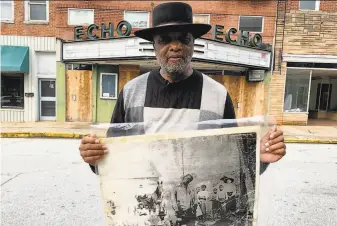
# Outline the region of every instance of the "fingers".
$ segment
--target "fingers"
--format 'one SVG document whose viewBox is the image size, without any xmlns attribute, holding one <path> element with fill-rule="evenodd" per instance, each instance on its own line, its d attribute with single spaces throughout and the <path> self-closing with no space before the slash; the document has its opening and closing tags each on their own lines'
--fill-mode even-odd
<svg viewBox="0 0 337 226">
<path fill-rule="evenodd" d="M 84 158 L 87 157 L 100 156 L 104 155 L 108 153 L 108 150 L 89 150 L 85 151 L 82 151 L 80 152 L 82 157 Z"/>
<path fill-rule="evenodd" d="M 271 132 L 270 137 L 271 140 L 273 140 L 273 139 L 283 135 L 283 131 L 279 130 Z"/>
<path fill-rule="evenodd" d="M 273 145 L 281 143 L 284 144 L 284 137 L 282 136 L 280 136 L 272 140 L 270 140 L 264 144 L 265 147 L 270 149 Z"/>
<path fill-rule="evenodd" d="M 85 162 L 86 162 L 93 165 L 97 163 L 96 162 L 104 157 L 103 155 L 101 156 L 92 156 L 83 158 Z"/>
<path fill-rule="evenodd" d="M 97 160 L 101 159 L 108 153 L 108 149 L 106 145 L 104 145 L 104 143 L 99 140 L 95 134 L 91 134 L 87 136 L 83 138 L 82 137 L 81 143 L 79 147 L 80 153 L 84 161 L 90 164 L 95 164 Z"/>
</svg>

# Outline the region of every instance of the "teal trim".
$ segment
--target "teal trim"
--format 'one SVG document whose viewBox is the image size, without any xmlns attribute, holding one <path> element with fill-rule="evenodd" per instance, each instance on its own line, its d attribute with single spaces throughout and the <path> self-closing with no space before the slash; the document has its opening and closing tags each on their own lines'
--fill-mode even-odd
<svg viewBox="0 0 337 226">
<path fill-rule="evenodd" d="M 21 46 L 0 46 L 1 56 L 1 67 L 0 67 L 2 72 L 14 72 L 29 73 L 29 47 Z"/>
</svg>

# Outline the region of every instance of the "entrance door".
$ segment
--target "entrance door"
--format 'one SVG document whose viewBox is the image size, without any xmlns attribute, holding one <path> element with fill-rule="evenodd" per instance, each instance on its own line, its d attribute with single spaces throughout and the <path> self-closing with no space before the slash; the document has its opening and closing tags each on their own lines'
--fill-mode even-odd
<svg viewBox="0 0 337 226">
<path fill-rule="evenodd" d="M 39 103 L 40 109 L 40 120 L 43 121 L 55 121 L 56 119 L 56 83 L 55 79 L 40 79 L 39 82 L 39 94 L 40 94 L 39 98 L 40 104 Z"/>
<path fill-rule="evenodd" d="M 92 72 L 88 70 L 67 70 L 66 75 L 66 120 L 76 122 L 74 121 L 81 122 L 92 122 Z"/>
<path fill-rule="evenodd" d="M 332 89 L 332 85 L 330 84 L 325 84 L 319 83 L 317 87 L 316 104 L 316 109 L 318 109 L 318 111 L 326 111 L 329 109 L 330 105 L 331 93 Z"/>
</svg>

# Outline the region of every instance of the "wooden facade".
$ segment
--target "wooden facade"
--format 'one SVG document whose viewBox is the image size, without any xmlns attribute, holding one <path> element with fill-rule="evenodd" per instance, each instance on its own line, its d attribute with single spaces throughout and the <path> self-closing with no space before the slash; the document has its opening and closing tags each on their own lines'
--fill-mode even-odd
<svg viewBox="0 0 337 226">
<path fill-rule="evenodd" d="M 84 70 L 68 70 L 66 73 L 66 121 L 85 122 L 92 122 L 92 71 Z"/>
</svg>

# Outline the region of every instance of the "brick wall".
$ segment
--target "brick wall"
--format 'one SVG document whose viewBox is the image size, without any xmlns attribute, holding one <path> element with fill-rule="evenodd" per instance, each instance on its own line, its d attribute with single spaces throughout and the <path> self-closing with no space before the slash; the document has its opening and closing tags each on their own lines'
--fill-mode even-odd
<svg viewBox="0 0 337 226">
<path fill-rule="evenodd" d="M 334 13 L 332 12 L 337 12 L 337 4 L 335 0 L 320 0 L 319 9 L 319 11 L 327 12 Z M 300 5 L 300 4 L 299 0 L 287 0 L 287 12 L 293 11 L 297 11 L 301 9 L 299 7 Z"/>
<path fill-rule="evenodd" d="M 276 39 L 275 50 L 275 67 L 270 82 L 270 89 L 272 94 L 269 100 L 269 114 L 275 117 L 279 124 L 306 124 L 308 116 L 305 114 L 283 113 L 284 91 L 285 86 L 286 62 L 282 62 L 281 54 L 322 54 L 337 55 L 337 27 L 337 1 L 321 0 L 319 11 L 299 11 L 299 1 L 287 1 L 287 5 L 283 2 L 279 3 L 277 14 L 278 14 L 275 41 Z"/>
<path fill-rule="evenodd" d="M 73 30 L 74 26 L 67 25 L 68 19 L 68 8 L 89 8 L 95 10 L 94 23 L 100 25 L 103 23 L 107 24 L 111 21 L 116 26 L 119 21 L 123 20 L 124 10 L 132 10 L 147 11 L 151 12 L 155 6 L 165 1 L 96 1 L 90 0 L 86 1 L 49 1 L 49 24 L 42 25 L 24 24 L 24 5 L 23 1 L 15 1 L 15 23 L 11 24 L 2 23 L 1 33 L 5 35 L 18 35 L 41 36 L 53 36 L 67 40 L 73 40 Z M 217 24 L 222 25 L 227 29 L 231 27 L 238 28 L 238 23 L 239 15 L 249 15 L 264 16 L 264 30 L 262 34 L 265 43 L 272 43 L 274 31 L 274 26 L 276 10 L 276 1 L 261 0 L 257 1 L 248 1 L 235 0 L 231 1 L 187 1 L 193 7 L 194 13 L 207 14 L 211 15 L 211 25 Z M 211 38 L 211 32 L 204 37 Z M 150 12 L 150 23 L 152 18 Z"/>
</svg>

